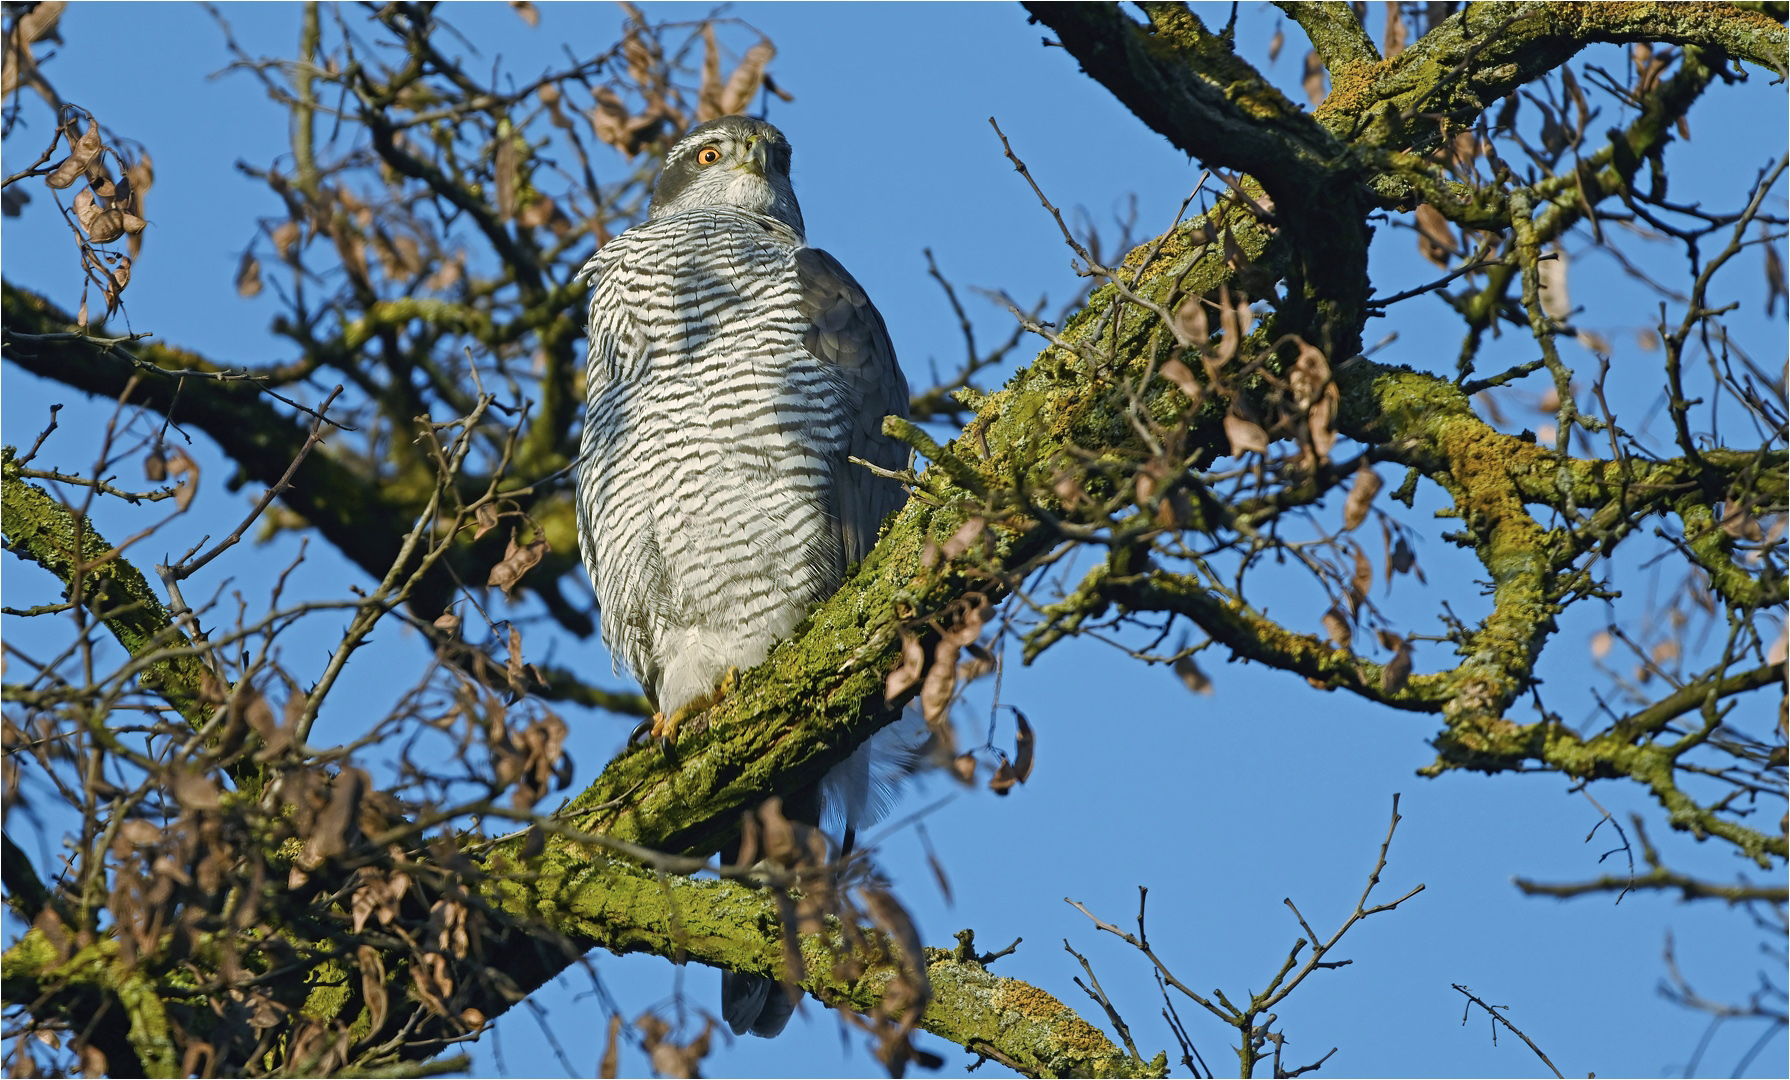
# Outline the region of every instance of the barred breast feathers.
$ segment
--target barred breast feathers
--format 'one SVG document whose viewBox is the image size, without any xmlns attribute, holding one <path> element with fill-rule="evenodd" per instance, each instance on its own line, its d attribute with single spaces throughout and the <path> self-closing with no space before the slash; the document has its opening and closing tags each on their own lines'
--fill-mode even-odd
<svg viewBox="0 0 1790 1080">
<path fill-rule="evenodd" d="M 727 668 L 754 665 L 816 603 L 838 588 L 847 564 L 867 554 L 883 517 L 901 502 L 901 488 L 848 462 L 853 455 L 896 469 L 906 462 L 906 448 L 880 434 L 883 412 L 905 413 L 906 389 L 879 315 L 844 269 L 780 222 L 724 210 L 699 209 L 671 215 L 621 234 L 597 253 L 583 271 L 593 282 L 584 443 L 579 502 L 581 547 L 598 592 L 605 642 L 668 710 L 707 691 Z"/>
</svg>

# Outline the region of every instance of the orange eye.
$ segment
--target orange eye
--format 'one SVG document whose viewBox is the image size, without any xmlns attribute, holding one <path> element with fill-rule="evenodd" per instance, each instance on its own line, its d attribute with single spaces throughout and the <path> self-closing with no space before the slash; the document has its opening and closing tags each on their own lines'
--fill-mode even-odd
<svg viewBox="0 0 1790 1080">
<path fill-rule="evenodd" d="M 702 148 L 696 155 L 696 161 L 701 166 L 710 166 L 720 161 L 722 154 L 717 147 L 710 145 Z"/>
</svg>

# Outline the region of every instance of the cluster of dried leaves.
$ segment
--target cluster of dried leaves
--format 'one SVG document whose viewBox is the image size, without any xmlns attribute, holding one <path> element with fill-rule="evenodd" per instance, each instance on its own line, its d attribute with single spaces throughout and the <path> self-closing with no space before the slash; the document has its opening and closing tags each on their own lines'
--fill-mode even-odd
<svg viewBox="0 0 1790 1080">
<path fill-rule="evenodd" d="M 508 627 L 508 663 L 435 627 L 435 655 L 416 686 L 388 714 L 368 715 L 352 699 L 330 700 L 342 663 L 379 626 L 402 620 L 405 597 L 462 532 L 495 524 L 496 483 L 468 502 L 455 485 L 488 398 L 471 418 L 420 430 L 442 468 L 433 496 L 442 509 L 414 526 L 415 562 L 395 568 L 378 590 L 352 598 L 294 601 L 286 596 L 297 562 L 276 576 L 260 609 L 244 600 L 188 606 L 183 596 L 239 541 L 278 492 L 271 490 L 225 540 L 156 569 L 175 608 L 168 613 L 128 563 L 129 554 L 189 511 L 196 475 L 183 476 L 174 510 L 115 548 L 93 528 L 96 498 L 152 507 L 157 492 L 129 492 L 71 470 L 29 468 L 30 456 L 57 445 L 48 429 L 29 456 L 7 459 L 8 547 L 61 576 L 69 602 L 5 610 L 33 633 L 8 632 L 3 806 L 9 822 L 32 819 L 67 832 L 69 847 L 44 881 L 8 840 L 7 870 L 11 911 L 38 931 L 48 951 L 6 1031 L 12 1076 L 69 1066 L 91 1072 L 178 1068 L 181 1073 L 323 1071 L 404 1059 L 403 1046 L 419 1038 L 451 1039 L 482 1029 L 486 1017 L 468 1002 L 502 998 L 510 976 L 483 952 L 494 930 L 476 889 L 481 873 L 465 852 L 488 822 L 537 822 L 540 801 L 571 782 L 563 720 L 512 689 L 528 676 L 518 628 Z M 93 963 L 163 1007 L 169 1061 L 145 1061 L 117 1039 L 117 1018 L 36 1007 L 93 977 Z M 102 439 L 99 473 L 140 456 L 150 474 L 170 474 L 158 424 L 124 404 Z M 281 643 L 306 625 L 346 613 L 350 623 L 321 671 L 295 672 L 280 662 Z M 319 979 L 355 985 L 362 1008 L 323 1022 L 303 1010 Z M 326 702 L 328 724 L 354 733 L 339 746 L 318 741 Z M 357 763 L 378 756 L 390 762 L 375 774 Z"/>
<path fill-rule="evenodd" d="M 143 216 L 143 198 L 154 182 L 153 165 L 147 153 L 105 132 L 90 112 L 73 105 L 61 105 L 50 143 L 32 166 L 4 179 L 4 216 L 16 217 L 30 200 L 26 190 L 13 185 L 41 175 L 70 229 L 79 254 L 84 277 L 77 326 L 88 326 L 87 289 L 97 288 L 105 300 L 105 319 L 120 310 L 122 296 L 131 279 L 132 268 L 141 251 L 142 235 L 147 223 Z M 64 205 L 61 192 L 80 184 L 70 204 Z M 127 252 L 115 252 L 104 246 L 125 239 Z M 22 33 L 16 21 L 10 33 L 15 37 Z"/>
</svg>

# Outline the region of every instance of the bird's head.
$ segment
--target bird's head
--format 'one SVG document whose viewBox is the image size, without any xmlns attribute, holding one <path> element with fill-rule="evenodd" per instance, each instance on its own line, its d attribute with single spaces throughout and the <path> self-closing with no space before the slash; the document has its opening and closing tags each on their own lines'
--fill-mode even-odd
<svg viewBox="0 0 1790 1080">
<path fill-rule="evenodd" d="M 803 222 L 790 178 L 791 148 L 782 133 L 768 122 L 731 114 L 705 123 L 691 130 L 670 149 L 654 190 L 648 217 L 655 219 L 695 207 L 728 207 L 773 217 L 803 233 Z"/>
</svg>

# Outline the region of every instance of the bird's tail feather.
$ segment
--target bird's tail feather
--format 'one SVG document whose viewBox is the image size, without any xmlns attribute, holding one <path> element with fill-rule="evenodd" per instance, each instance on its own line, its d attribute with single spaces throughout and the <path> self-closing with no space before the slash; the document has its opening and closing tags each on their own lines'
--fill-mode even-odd
<svg viewBox="0 0 1790 1080">
<path fill-rule="evenodd" d="M 883 818 L 892 807 L 904 781 L 921 765 L 929 733 L 922 714 L 916 706 L 910 706 L 897 721 L 885 726 L 824 777 L 820 785 L 823 830 L 849 838 Z M 750 974 L 722 971 L 722 1015 L 736 1035 L 777 1036 L 785 1027 L 794 1011 L 794 1001 L 776 980 Z"/>
<path fill-rule="evenodd" d="M 884 817 L 894 804 L 905 781 L 920 767 L 929 733 L 922 714 L 916 705 L 910 705 L 897 720 L 881 729 L 838 766 L 834 767 L 821 781 L 822 829 L 832 836 L 861 832 Z"/>
<path fill-rule="evenodd" d="M 728 971 L 722 971 L 722 1014 L 735 1035 L 751 1034 L 767 1038 L 780 1034 L 793 1014 L 794 1003 L 777 981 L 761 976 Z"/>
</svg>

